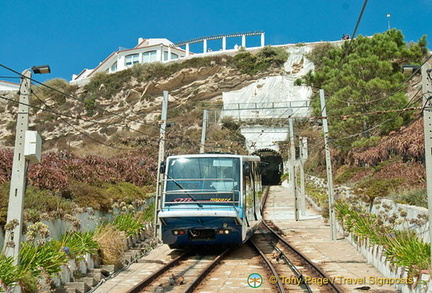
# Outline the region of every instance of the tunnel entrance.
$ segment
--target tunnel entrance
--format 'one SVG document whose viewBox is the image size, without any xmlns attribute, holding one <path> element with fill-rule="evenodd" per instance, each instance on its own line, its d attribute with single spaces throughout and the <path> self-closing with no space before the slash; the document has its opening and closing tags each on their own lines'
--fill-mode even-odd
<svg viewBox="0 0 432 293">
<path fill-rule="evenodd" d="M 272 149 L 262 149 L 253 153 L 253 155 L 257 155 L 261 158 L 261 162 L 263 162 L 262 183 L 264 185 L 277 185 L 281 183 L 281 176 L 283 173 L 283 161 L 280 153 Z"/>
</svg>

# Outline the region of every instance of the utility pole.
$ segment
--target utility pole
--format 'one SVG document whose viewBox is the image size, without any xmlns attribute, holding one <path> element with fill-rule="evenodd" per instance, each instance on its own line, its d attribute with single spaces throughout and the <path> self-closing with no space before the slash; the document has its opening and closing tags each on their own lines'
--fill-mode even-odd
<svg viewBox="0 0 432 293">
<path fill-rule="evenodd" d="M 428 61 L 421 67 L 422 81 L 423 103 L 424 136 L 425 163 L 426 167 L 426 178 L 427 190 L 428 206 L 429 228 L 429 242 L 432 243 L 432 176 L 432 66 Z M 432 248 L 431 250 L 431 262 L 432 260 Z"/>
<path fill-rule="evenodd" d="M 329 137 L 328 124 L 326 110 L 326 105 L 324 95 L 324 90 L 320 88 L 320 93 L 321 113 L 323 126 L 324 136 L 325 150 L 326 160 L 326 164 L 328 191 L 329 203 L 328 201 L 329 207 L 329 213 L 331 234 L 331 238 L 333 241 L 337 240 L 336 229 L 336 223 L 334 205 L 334 194 L 332 172 L 331 159 L 329 143 Z"/>
<path fill-rule="evenodd" d="M 200 149 L 200 153 L 204 153 L 205 149 L 206 130 L 207 129 L 208 111 L 206 110 L 204 110 L 203 113 L 202 131 L 201 142 Z"/>
<path fill-rule="evenodd" d="M 294 196 L 295 210 L 295 220 L 297 221 L 299 220 L 299 216 L 298 199 L 296 187 L 295 161 L 295 157 L 296 155 L 295 151 L 294 138 L 293 117 L 292 119 L 293 112 L 291 107 L 290 106 L 288 110 L 289 120 L 289 128 L 290 138 L 289 136 L 290 144 L 290 184 L 292 195 Z"/>
<path fill-rule="evenodd" d="M 29 121 L 29 106 L 31 90 L 31 71 L 27 69 L 22 72 L 20 88 L 19 89 L 19 100 L 17 120 L 15 143 L 11 180 L 6 229 L 4 251 L 5 255 L 14 257 L 14 263 L 15 265 L 19 264 L 19 254 L 21 243 L 21 238 L 23 223 L 23 210 L 25 190 L 27 175 L 27 161 L 24 154 L 25 142 L 25 136 L 28 129 Z"/>
<path fill-rule="evenodd" d="M 157 171 L 157 181 L 155 199 L 155 217 L 154 224 L 155 222 L 154 233 L 154 237 L 161 239 L 161 223 L 159 219 L 158 214 L 161 208 L 161 201 L 163 186 L 163 182 L 161 179 L 161 174 L 160 170 L 161 164 L 165 157 L 165 144 L 167 117 L 168 102 L 169 92 L 164 90 L 163 94 L 162 109 L 160 130 L 159 147 Z"/>
</svg>

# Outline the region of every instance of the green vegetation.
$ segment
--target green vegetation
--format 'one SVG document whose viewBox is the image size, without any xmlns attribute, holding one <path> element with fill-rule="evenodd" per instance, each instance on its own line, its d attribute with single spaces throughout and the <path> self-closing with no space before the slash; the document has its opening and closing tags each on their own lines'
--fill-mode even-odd
<svg viewBox="0 0 432 293">
<path fill-rule="evenodd" d="M 359 241 L 362 239 L 368 239 L 368 243 L 380 245 L 384 248 L 384 256 L 393 264 L 406 269 L 410 277 L 417 277 L 421 271 L 429 269 L 430 261 L 430 244 L 419 239 L 417 234 L 413 231 L 407 230 L 396 230 L 394 227 L 394 219 L 390 217 L 386 214 L 378 216 L 368 213 L 363 205 L 357 201 L 352 199 L 346 200 L 340 199 L 336 201 L 335 207 L 337 218 L 343 225 L 345 231 L 351 233 Z M 410 222 L 405 219 L 401 221 Z"/>
<path fill-rule="evenodd" d="M 144 201 L 154 190 L 154 159 L 138 153 L 123 154 L 113 158 L 106 158 L 88 155 L 81 157 L 71 153 L 61 152 L 44 153 L 40 164 L 30 165 L 28 174 L 29 182 L 26 192 L 24 205 L 25 211 L 24 217 L 26 221 L 36 222 L 42 219 L 57 218 L 62 218 L 66 215 L 74 214 L 81 209 L 90 207 L 96 210 L 109 211 L 114 203 L 124 202 L 128 204 L 142 205 Z M 9 184 L 12 161 L 12 150 L 0 150 L 0 225 L 5 225 L 10 186 Z"/>
<path fill-rule="evenodd" d="M 321 208 L 321 214 L 323 218 L 328 219 L 329 217 L 329 211 L 328 196 L 327 191 L 314 185 L 312 182 L 306 180 L 305 185 L 305 190 L 308 196 L 312 198 L 316 205 Z"/>
<path fill-rule="evenodd" d="M 314 62 L 316 70 L 304 77 L 304 82 L 317 90 L 324 89 L 326 98 L 327 114 L 332 117 L 329 125 L 331 136 L 340 139 L 333 141 L 333 146 L 339 148 L 351 147 L 355 141 L 363 137 L 368 139 L 372 136 L 382 136 L 396 129 L 412 120 L 412 112 L 394 113 L 385 113 L 381 111 L 404 108 L 409 104 L 405 93 L 406 85 L 401 84 L 405 79 L 400 68 L 404 64 L 420 64 L 427 52 L 425 36 L 420 39 L 418 43 L 407 44 L 400 30 L 393 29 L 371 37 L 359 36 L 350 42 L 346 42 L 340 47 L 336 47 L 326 44 L 314 50 L 309 58 Z M 320 106 L 318 93 L 313 99 L 314 114 L 320 116 Z M 373 115 L 368 113 L 380 111 L 380 114 Z"/>
<path fill-rule="evenodd" d="M 309 73 L 295 83 L 311 85 L 316 93 L 313 97 L 312 103 L 315 115 L 320 116 L 320 104 L 317 89 L 324 89 L 330 129 L 332 160 L 336 183 L 349 185 L 365 196 L 364 200 L 371 203 L 375 197 L 392 194 L 402 202 L 406 201 L 406 197 L 397 196 L 407 192 L 411 189 L 424 190 L 424 152 L 422 146 L 421 120 L 414 121 L 418 116 L 418 111 L 397 111 L 408 107 L 421 106 L 420 97 L 409 102 L 406 93 L 418 80 L 413 80 L 411 84 L 404 82 L 407 77 L 402 75 L 401 66 L 407 64 L 422 64 L 428 52 L 425 35 L 416 43 L 406 43 L 400 30 L 393 29 L 370 37 L 360 36 L 339 46 L 327 43 L 315 48 L 308 58 L 314 62 L 315 71 Z M 321 138 L 308 135 L 311 139 L 310 148 L 310 155 L 305 167 L 307 172 L 321 177 L 325 176 L 324 150 Z M 410 202 L 424 202 L 424 194 L 417 193 L 416 199 Z"/>
<path fill-rule="evenodd" d="M 427 190 L 425 189 L 420 189 L 414 188 L 409 190 L 397 192 L 393 192 L 388 195 L 388 198 L 398 203 L 412 205 L 421 207 L 428 208 L 427 197 Z"/>
<path fill-rule="evenodd" d="M 237 54 L 233 57 L 233 62 L 236 68 L 238 68 L 242 73 L 246 74 L 253 75 L 258 73 L 269 69 L 272 65 L 278 67 L 282 65 L 287 61 L 288 55 L 287 51 L 283 48 L 278 48 L 267 46 L 255 55 L 249 52 L 241 52 Z"/>
<path fill-rule="evenodd" d="M 18 267 L 13 264 L 13 258 L 0 254 L 0 292 L 9 292 L 8 290 L 16 284 L 19 284 L 25 292 L 41 292 L 41 280 L 44 279 L 49 286 L 51 278 L 60 272 L 62 265 L 67 264 L 69 260 L 79 261 L 87 254 L 100 259 L 103 264 L 108 264 L 121 265 L 120 261 L 124 255 L 125 243 L 126 238 L 141 232 L 153 213 L 148 206 L 143 212 L 137 212 L 125 203 L 120 206 L 125 207 L 112 223 L 106 223 L 100 226 L 94 231 L 85 232 L 69 231 L 63 235 L 59 240 L 48 240 L 49 235 L 49 231 L 47 226 L 39 222 L 29 226 L 26 236 L 26 242 L 23 242 L 20 252 L 20 263 Z"/>
</svg>

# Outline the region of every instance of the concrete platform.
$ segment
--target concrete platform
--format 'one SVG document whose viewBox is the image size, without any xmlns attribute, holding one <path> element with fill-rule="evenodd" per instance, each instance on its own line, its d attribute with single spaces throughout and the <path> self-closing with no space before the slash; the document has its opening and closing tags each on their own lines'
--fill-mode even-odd
<svg viewBox="0 0 432 293">
<path fill-rule="evenodd" d="M 347 292 L 399 292 L 395 288 L 384 284 L 387 279 L 372 265 L 367 263 L 366 259 L 341 235 L 338 236 L 336 241 L 331 240 L 331 234 L 330 225 L 326 223 L 320 214 L 307 205 L 303 216 L 300 210 L 298 222 L 295 219 L 294 204 L 294 198 L 290 193 L 290 189 L 284 186 L 272 186 L 264 213 L 265 218 L 270 220 L 284 232 L 286 238 L 289 242 L 317 264 L 336 282 L 344 287 Z"/>
</svg>

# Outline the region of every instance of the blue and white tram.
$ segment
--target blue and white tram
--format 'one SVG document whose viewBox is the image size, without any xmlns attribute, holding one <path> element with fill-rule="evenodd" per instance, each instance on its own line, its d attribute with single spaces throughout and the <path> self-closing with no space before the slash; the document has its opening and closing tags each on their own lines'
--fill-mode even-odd
<svg viewBox="0 0 432 293">
<path fill-rule="evenodd" d="M 161 209 L 158 214 L 161 223 L 162 237 L 163 242 L 173 248 L 191 245 L 206 245 L 239 244 L 244 243 L 253 233 L 261 219 L 261 205 L 262 189 L 260 173 L 260 158 L 256 156 L 248 156 L 224 154 L 195 154 L 171 156 L 167 158 L 164 169 L 165 177 L 162 196 Z"/>
</svg>

